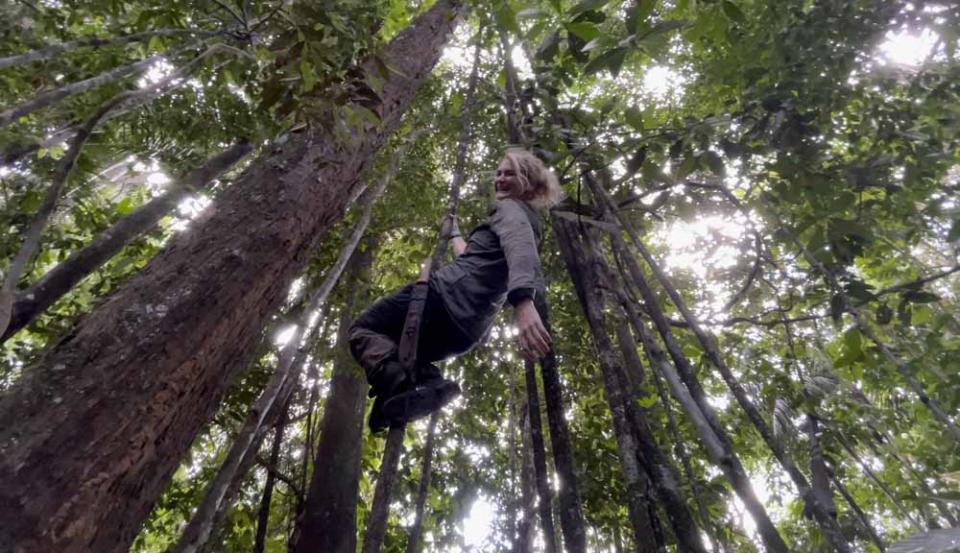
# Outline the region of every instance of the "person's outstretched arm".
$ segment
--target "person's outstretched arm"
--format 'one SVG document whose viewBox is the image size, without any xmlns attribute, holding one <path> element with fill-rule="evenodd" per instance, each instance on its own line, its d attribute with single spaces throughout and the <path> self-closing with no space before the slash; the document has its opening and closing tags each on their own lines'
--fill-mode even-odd
<svg viewBox="0 0 960 553">
<path fill-rule="evenodd" d="M 507 299 L 515 309 L 515 321 L 519 332 L 518 343 L 522 355 L 528 359 L 533 360 L 546 356 L 550 350 L 550 337 L 534 305 L 533 298 L 542 285 L 540 277 L 540 266 L 535 234 L 525 211 L 518 201 L 509 199 L 497 201 L 497 210 L 491 222 L 491 228 L 498 234 L 509 269 Z"/>
</svg>

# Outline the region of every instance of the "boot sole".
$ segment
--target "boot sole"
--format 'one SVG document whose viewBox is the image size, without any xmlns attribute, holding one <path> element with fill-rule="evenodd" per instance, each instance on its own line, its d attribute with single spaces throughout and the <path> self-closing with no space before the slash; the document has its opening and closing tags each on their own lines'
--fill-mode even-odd
<svg viewBox="0 0 960 553">
<path fill-rule="evenodd" d="M 420 386 L 411 391 L 394 396 L 385 401 L 382 408 L 382 417 L 392 425 L 403 424 L 417 420 L 426 416 L 446 405 L 461 393 L 459 385 L 451 381 L 444 381 L 436 385 Z"/>
</svg>

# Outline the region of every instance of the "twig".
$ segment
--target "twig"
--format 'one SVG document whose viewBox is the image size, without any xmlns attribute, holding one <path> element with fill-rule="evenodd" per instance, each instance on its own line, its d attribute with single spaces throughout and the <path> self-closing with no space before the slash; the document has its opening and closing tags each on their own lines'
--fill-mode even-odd
<svg viewBox="0 0 960 553">
<path fill-rule="evenodd" d="M 268 461 L 258 454 L 256 458 L 257 463 L 259 464 L 276 478 L 287 485 L 294 493 L 297 498 L 299 503 L 302 503 L 304 499 L 304 495 L 298 484 L 289 476 L 283 473 Z"/>
<path fill-rule="evenodd" d="M 243 17 L 233 8 L 226 3 L 221 0 L 213 0 L 213 2 L 225 10 L 238 22 L 242 25 L 244 29 L 247 29 L 247 23 Z"/>
</svg>

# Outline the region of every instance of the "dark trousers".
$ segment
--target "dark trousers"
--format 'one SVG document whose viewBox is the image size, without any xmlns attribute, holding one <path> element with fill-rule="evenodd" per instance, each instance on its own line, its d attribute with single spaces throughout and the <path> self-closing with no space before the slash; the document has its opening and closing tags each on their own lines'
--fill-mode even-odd
<svg viewBox="0 0 960 553">
<path fill-rule="evenodd" d="M 348 336 L 351 354 L 364 369 L 369 379 L 385 361 L 397 358 L 397 352 L 413 288 L 411 284 L 378 301 L 365 310 L 352 325 Z M 464 353 L 474 345 L 456 326 L 450 318 L 440 296 L 433 286 L 429 286 L 421 322 L 417 353 L 417 364 L 430 363 Z"/>
</svg>

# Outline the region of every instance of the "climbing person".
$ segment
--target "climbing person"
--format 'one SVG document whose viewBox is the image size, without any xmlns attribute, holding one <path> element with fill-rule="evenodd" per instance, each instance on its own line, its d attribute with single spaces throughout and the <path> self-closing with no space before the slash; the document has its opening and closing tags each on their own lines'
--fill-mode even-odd
<svg viewBox="0 0 960 553">
<path fill-rule="evenodd" d="M 467 240 L 462 237 L 454 215 L 447 215 L 440 236 L 448 236 L 456 260 L 430 274 L 420 326 L 414 375 L 408 375 L 398 358 L 398 348 L 414 286 L 410 284 L 373 304 L 356 319 L 349 332 L 349 344 L 352 355 L 364 369 L 371 388 L 369 395 L 375 398 L 368 423 L 373 432 L 420 418 L 446 405 L 460 393 L 459 385 L 443 377 L 435 362 L 465 353 L 483 339 L 505 301 L 513 306 L 518 335 L 517 344 L 521 355 L 532 361 L 550 352 L 550 337 L 533 303 L 534 295 L 545 293 L 538 254 L 542 228 L 536 209 L 548 208 L 559 200 L 561 192 L 556 176 L 531 152 L 511 148 L 497 168 L 494 182 L 496 202 L 487 219 L 472 231 Z"/>
</svg>

